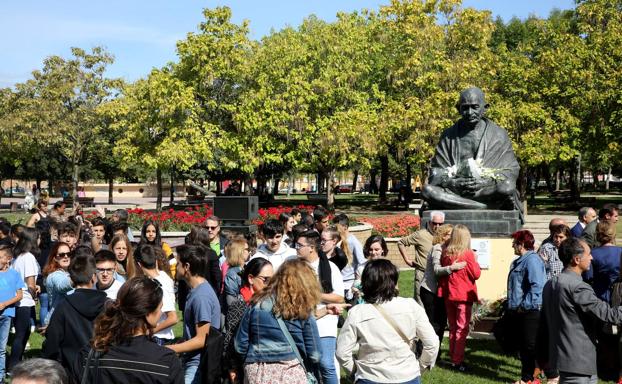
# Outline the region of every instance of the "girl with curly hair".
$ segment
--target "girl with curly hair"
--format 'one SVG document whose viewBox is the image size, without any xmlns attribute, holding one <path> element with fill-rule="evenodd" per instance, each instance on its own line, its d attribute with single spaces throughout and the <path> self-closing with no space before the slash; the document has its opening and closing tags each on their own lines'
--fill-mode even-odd
<svg viewBox="0 0 622 384">
<path fill-rule="evenodd" d="M 303 384 L 307 383 L 306 372 L 315 373 L 320 359 L 320 341 L 315 317 L 312 315 L 320 299 L 321 290 L 316 276 L 311 267 L 301 260 L 293 259 L 284 262 L 270 280 L 264 290 L 255 294 L 251 300 L 251 306 L 244 314 L 234 341 L 236 352 L 245 358 L 244 366 L 245 382 L 250 384 L 261 383 L 284 383 Z M 287 331 L 296 345 L 297 352 L 292 347 L 279 323 L 279 318 L 284 323 Z M 304 361 L 304 367 L 300 362 L 297 355 Z"/>
</svg>

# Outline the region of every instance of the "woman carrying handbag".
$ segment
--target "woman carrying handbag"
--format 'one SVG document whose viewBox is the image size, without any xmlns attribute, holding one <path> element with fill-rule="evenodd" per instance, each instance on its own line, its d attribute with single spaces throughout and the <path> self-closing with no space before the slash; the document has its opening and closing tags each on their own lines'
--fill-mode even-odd
<svg viewBox="0 0 622 384">
<path fill-rule="evenodd" d="M 433 367 L 439 348 L 439 340 L 423 309 L 414 299 L 398 297 L 397 285 L 399 274 L 398 270 L 388 259 L 377 259 L 368 262 L 362 274 L 362 290 L 366 303 L 355 306 L 351 309 L 338 337 L 336 355 L 343 368 L 354 374 L 355 384 L 385 383 L 419 384 L 422 372 Z M 421 356 L 418 360 L 413 350 L 415 339 L 421 340 L 423 347 Z"/>
<path fill-rule="evenodd" d="M 237 332 L 234 342 L 236 352 L 244 358 L 244 367 L 245 383 L 254 384 L 266 383 L 301 384 L 313 383 L 317 376 L 315 375 L 320 358 L 319 343 L 320 343 L 316 321 L 312 314 L 320 300 L 320 287 L 314 272 L 303 260 L 293 259 L 282 264 L 262 292 L 255 294 L 251 300 L 250 307 L 244 314 Z"/>
</svg>

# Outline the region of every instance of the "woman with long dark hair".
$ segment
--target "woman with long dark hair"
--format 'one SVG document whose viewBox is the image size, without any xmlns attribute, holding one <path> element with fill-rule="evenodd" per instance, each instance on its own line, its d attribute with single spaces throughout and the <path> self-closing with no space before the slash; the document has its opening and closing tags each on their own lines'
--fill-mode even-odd
<svg viewBox="0 0 622 384">
<path fill-rule="evenodd" d="M 162 241 L 161 236 L 161 231 L 158 223 L 153 220 L 148 220 L 144 222 L 141 232 L 141 238 L 138 246 L 145 244 L 161 247 L 166 258 L 158 261 L 158 268 L 162 271 L 166 272 L 171 278 L 175 278 L 176 262 L 172 249 L 167 243 Z"/>
<path fill-rule="evenodd" d="M 89 349 L 82 351 L 80 358 L 71 369 L 76 382 L 121 383 L 183 383 L 183 374 L 180 361 L 174 352 L 151 341 L 152 332 L 161 316 L 161 312 L 163 292 L 157 280 L 146 277 L 136 277 L 127 281 L 119 290 L 116 301 L 108 302 L 103 312 L 95 321 L 93 338 Z"/>
<path fill-rule="evenodd" d="M 14 322 L 15 332 L 10 356 L 7 367 L 11 368 L 20 361 L 31 331 L 31 312 L 35 306 L 35 299 L 37 295 L 36 279 L 40 272 L 40 267 L 36 258 L 39 254 L 40 250 L 38 245 L 39 241 L 39 232 L 35 229 L 26 227 L 19 235 L 17 243 L 13 250 L 13 254 L 14 260 L 12 266 L 20 275 L 27 288 L 23 293 L 22 299 L 16 306 Z"/>
</svg>

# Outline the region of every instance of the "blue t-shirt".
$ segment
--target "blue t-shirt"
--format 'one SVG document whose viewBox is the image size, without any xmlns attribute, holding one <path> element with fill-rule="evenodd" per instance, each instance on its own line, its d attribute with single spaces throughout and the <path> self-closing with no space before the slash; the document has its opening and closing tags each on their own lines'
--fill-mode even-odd
<svg viewBox="0 0 622 384">
<path fill-rule="evenodd" d="M 0 303 L 11 299 L 15 297 L 18 290 L 25 290 L 26 286 L 23 280 L 20 275 L 16 270 L 9 268 L 8 270 L 0 273 Z M 15 317 L 15 309 L 14 304 L 4 309 L 0 314 L 6 316 L 11 317 Z"/>
<path fill-rule="evenodd" d="M 206 322 L 210 323 L 210 326 L 220 330 L 220 313 L 221 313 L 219 301 L 211 285 L 206 281 L 193 289 L 189 292 L 186 303 L 184 313 L 184 325 L 183 336 L 186 341 L 196 336 L 196 324 Z M 184 359 L 185 365 L 198 365 L 200 361 L 200 357 L 201 349 L 195 351 L 189 352 L 184 355 Z"/>
</svg>

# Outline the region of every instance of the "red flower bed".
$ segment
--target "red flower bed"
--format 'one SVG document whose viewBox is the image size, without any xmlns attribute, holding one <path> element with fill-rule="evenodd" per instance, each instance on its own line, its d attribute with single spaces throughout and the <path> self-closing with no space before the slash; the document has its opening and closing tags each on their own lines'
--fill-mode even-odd
<svg viewBox="0 0 622 384">
<path fill-rule="evenodd" d="M 193 225 L 202 225 L 208 217 L 213 214 L 212 208 L 207 205 L 190 207 L 183 210 L 176 211 L 172 209 L 160 212 L 155 212 L 147 211 L 141 208 L 128 209 L 128 224 L 133 228 L 142 228 L 143 224 L 146 220 L 152 220 L 158 223 L 161 231 L 189 231 Z"/>
<path fill-rule="evenodd" d="M 384 237 L 403 237 L 419 229 L 420 225 L 420 220 L 419 216 L 404 214 L 399 215 L 391 215 L 376 217 L 360 217 L 356 221 L 368 223 L 373 225 L 373 234 L 378 234 Z"/>
<path fill-rule="evenodd" d="M 273 219 L 277 219 L 281 213 L 290 213 L 293 208 L 297 208 L 301 211 L 306 211 L 311 213 L 315 207 L 310 205 L 304 205 L 303 204 L 293 207 L 287 207 L 281 206 L 265 208 L 259 208 L 258 213 L 259 217 L 253 220 L 252 223 L 256 225 L 262 225 L 266 220 Z"/>
</svg>

